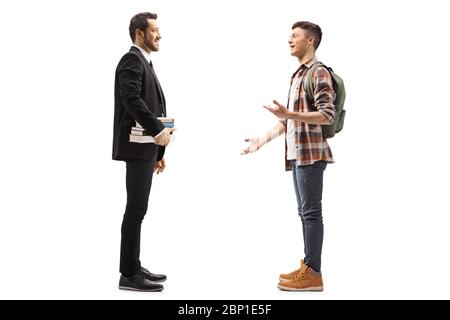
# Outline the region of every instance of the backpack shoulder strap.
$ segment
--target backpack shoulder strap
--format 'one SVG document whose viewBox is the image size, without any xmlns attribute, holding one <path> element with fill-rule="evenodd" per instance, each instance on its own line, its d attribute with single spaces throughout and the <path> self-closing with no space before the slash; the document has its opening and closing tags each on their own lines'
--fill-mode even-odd
<svg viewBox="0 0 450 320">
<path fill-rule="evenodd" d="M 314 83 L 313 79 L 312 79 L 314 71 L 319 67 L 323 67 L 327 69 L 328 71 L 328 67 L 321 62 L 316 62 L 311 66 L 307 72 L 306 77 L 304 82 L 304 88 L 310 101 L 314 101 L 314 86 L 313 88 Z"/>
</svg>

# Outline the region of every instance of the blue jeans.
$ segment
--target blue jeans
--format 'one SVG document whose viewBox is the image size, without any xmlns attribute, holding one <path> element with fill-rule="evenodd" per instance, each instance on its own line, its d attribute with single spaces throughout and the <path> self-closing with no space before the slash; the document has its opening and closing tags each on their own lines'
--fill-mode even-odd
<svg viewBox="0 0 450 320">
<path fill-rule="evenodd" d="M 321 257 L 323 238 L 322 199 L 323 179 L 323 173 L 327 165 L 327 161 L 318 161 L 310 165 L 300 166 L 293 166 L 293 177 L 298 206 L 298 213 L 301 219 L 303 232 L 304 248 L 305 257 L 303 262 L 319 273 L 321 269 Z"/>
</svg>

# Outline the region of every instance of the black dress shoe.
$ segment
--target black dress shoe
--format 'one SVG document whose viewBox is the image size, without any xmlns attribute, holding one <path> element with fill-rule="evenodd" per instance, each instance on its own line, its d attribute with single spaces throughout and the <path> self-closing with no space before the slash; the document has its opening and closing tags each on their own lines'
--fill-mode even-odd
<svg viewBox="0 0 450 320">
<path fill-rule="evenodd" d="M 137 273 L 140 275 L 144 278 L 153 282 L 162 282 L 166 280 L 168 280 L 167 279 L 166 275 L 160 274 L 154 274 L 150 272 L 145 268 L 141 267 L 140 271 Z"/>
<path fill-rule="evenodd" d="M 128 277 L 121 275 L 119 283 L 119 289 L 127 290 L 142 291 L 149 292 L 162 291 L 164 287 L 160 284 L 154 283 L 144 278 L 138 273 L 138 274 Z"/>
</svg>

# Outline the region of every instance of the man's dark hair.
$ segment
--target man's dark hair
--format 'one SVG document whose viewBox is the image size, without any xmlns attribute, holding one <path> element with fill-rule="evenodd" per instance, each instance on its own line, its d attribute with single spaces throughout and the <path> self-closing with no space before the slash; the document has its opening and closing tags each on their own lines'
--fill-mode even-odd
<svg viewBox="0 0 450 320">
<path fill-rule="evenodd" d="M 310 36 L 314 37 L 314 46 L 316 50 L 319 46 L 321 41 L 322 36 L 322 32 L 320 27 L 317 25 L 313 23 L 305 21 L 300 21 L 293 24 L 292 29 L 299 28 L 300 28 L 306 31 L 307 35 Z"/>
<path fill-rule="evenodd" d="M 157 14 L 152 13 L 148 12 L 143 12 L 145 13 L 139 13 L 134 16 L 133 17 L 130 22 L 129 30 L 130 36 L 133 42 L 135 41 L 135 35 L 137 29 L 142 30 L 144 33 L 149 25 L 147 20 L 150 19 L 157 19 Z"/>
</svg>

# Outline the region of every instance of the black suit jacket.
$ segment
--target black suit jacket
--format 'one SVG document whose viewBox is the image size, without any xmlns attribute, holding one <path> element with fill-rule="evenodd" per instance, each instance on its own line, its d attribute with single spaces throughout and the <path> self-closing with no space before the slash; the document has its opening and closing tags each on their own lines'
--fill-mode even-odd
<svg viewBox="0 0 450 320">
<path fill-rule="evenodd" d="M 161 132 L 165 127 L 156 117 L 166 116 L 165 98 L 157 78 L 152 68 L 137 47 L 131 47 L 130 51 L 122 57 L 117 67 L 115 77 L 115 103 L 113 145 L 112 159 L 117 160 L 146 159 L 156 159 L 157 162 L 163 158 L 165 148 L 152 143 L 135 143 L 129 142 L 129 135 L 132 127 L 135 126 L 135 121 L 139 122 L 148 132 L 150 135 L 155 136 Z"/>
</svg>

